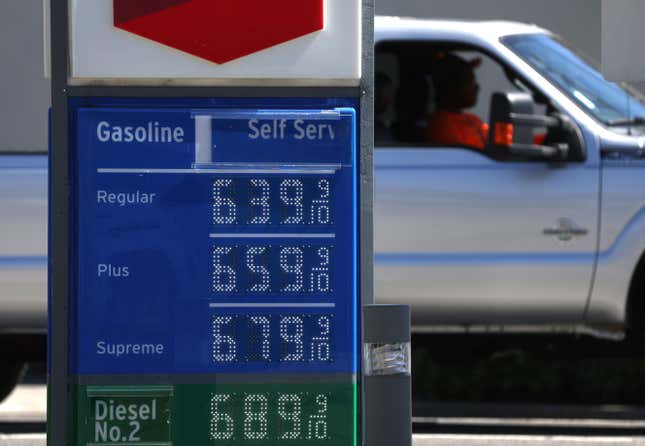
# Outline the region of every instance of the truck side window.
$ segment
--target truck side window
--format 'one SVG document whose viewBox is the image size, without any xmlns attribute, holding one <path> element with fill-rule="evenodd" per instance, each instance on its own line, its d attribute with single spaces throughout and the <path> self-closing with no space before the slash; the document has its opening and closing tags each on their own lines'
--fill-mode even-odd
<svg viewBox="0 0 645 446">
<path fill-rule="evenodd" d="M 487 139 L 490 101 L 494 91 L 518 91 L 517 87 L 508 79 L 502 66 L 494 59 L 483 52 L 460 44 L 425 41 L 381 42 L 376 48 L 375 105 L 375 143 L 377 147 L 452 147 L 460 149 L 481 151 Z"/>
</svg>

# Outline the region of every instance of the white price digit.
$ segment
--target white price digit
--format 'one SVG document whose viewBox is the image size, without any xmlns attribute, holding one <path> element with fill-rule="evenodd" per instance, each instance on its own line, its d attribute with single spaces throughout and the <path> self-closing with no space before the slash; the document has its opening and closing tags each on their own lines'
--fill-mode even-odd
<svg viewBox="0 0 645 446">
<path fill-rule="evenodd" d="M 317 324 L 320 329 L 319 335 L 312 337 L 310 345 L 310 362 L 327 362 L 331 360 L 331 348 L 330 344 L 331 326 L 331 317 L 326 315 L 317 317 Z"/>
<path fill-rule="evenodd" d="M 234 362 L 237 358 L 237 351 L 235 339 L 229 335 L 224 335 L 222 332 L 222 328 L 230 325 L 235 319 L 231 316 L 217 316 L 213 318 L 213 358 L 214 362 Z"/>
<path fill-rule="evenodd" d="M 250 182 L 252 189 L 259 189 L 259 196 L 257 196 L 252 193 L 250 204 L 251 209 L 259 208 L 259 213 L 255 215 L 249 220 L 249 224 L 270 224 L 270 185 L 268 181 L 263 179 L 252 179 Z"/>
<path fill-rule="evenodd" d="M 328 396 L 324 394 L 318 394 L 315 399 L 317 409 L 316 413 L 309 416 L 307 431 L 307 439 L 323 440 L 328 439 L 327 435 L 328 429 L 327 423 L 328 401 Z"/>
<path fill-rule="evenodd" d="M 297 394 L 281 394 L 278 400 L 278 414 L 283 421 L 292 423 L 291 429 L 284 431 L 280 437 L 282 439 L 299 439 L 301 432 L 301 414 L 302 410 L 301 397 Z"/>
<path fill-rule="evenodd" d="M 302 292 L 304 283 L 303 278 L 303 273 L 304 257 L 303 250 L 299 247 L 285 247 L 280 250 L 279 260 L 282 271 L 288 275 L 294 275 L 294 280 L 283 287 L 282 292 Z"/>
<path fill-rule="evenodd" d="M 231 254 L 233 247 L 213 247 L 213 292 L 237 292 L 237 276 L 235 271 L 231 265 L 223 263 L 223 257 Z"/>
<path fill-rule="evenodd" d="M 260 355 L 260 359 L 266 361 L 270 361 L 270 321 L 268 317 L 262 316 L 251 316 L 250 319 L 251 323 L 259 330 L 257 331 L 253 330 L 253 332 L 259 334 L 261 349 Z M 255 338 L 255 334 L 251 339 L 251 343 L 253 346 Z M 255 358 L 251 358 L 252 360 Z"/>
<path fill-rule="evenodd" d="M 234 224 L 237 220 L 237 208 L 235 203 L 231 197 L 224 195 L 224 189 L 231 187 L 233 183 L 233 179 L 216 179 L 213 183 L 213 224 Z"/>
<path fill-rule="evenodd" d="M 269 270 L 266 266 L 256 263 L 256 256 L 264 255 L 267 250 L 267 247 L 251 247 L 247 249 L 246 260 L 247 267 L 253 276 L 258 276 L 259 280 L 252 284 L 248 289 L 249 292 L 266 292 L 270 291 L 270 275 Z"/>
<path fill-rule="evenodd" d="M 303 223 L 303 202 L 304 190 L 302 181 L 295 179 L 288 179 L 282 181 L 280 185 L 280 198 L 283 203 L 288 206 L 291 206 L 295 209 L 290 213 L 293 215 L 288 215 L 282 219 L 282 224 L 299 224 Z"/>
<path fill-rule="evenodd" d="M 319 247 L 317 250 L 317 254 L 320 260 L 319 265 L 311 269 L 310 280 L 310 292 L 319 293 L 325 293 L 330 291 L 330 278 L 329 274 L 330 260 L 330 248 L 326 247 Z"/>
<path fill-rule="evenodd" d="M 250 439 L 259 440 L 266 439 L 268 434 L 268 422 L 267 418 L 268 408 L 268 401 L 266 396 L 262 394 L 247 394 L 244 399 L 244 433 L 245 439 Z"/>
<path fill-rule="evenodd" d="M 284 353 L 281 357 L 281 361 L 292 362 L 304 361 L 304 347 L 303 343 L 304 331 L 304 327 L 303 318 L 298 316 L 288 316 L 281 319 L 279 324 L 280 330 L 280 337 L 282 341 L 282 349 Z"/>
<path fill-rule="evenodd" d="M 234 422 L 231 415 L 222 411 L 221 406 L 230 400 L 230 394 L 211 394 L 210 410 L 211 414 L 210 427 L 210 438 L 213 440 L 231 440 L 234 436 Z"/>
<path fill-rule="evenodd" d="M 329 180 L 324 179 L 319 181 L 317 185 L 320 192 L 320 197 L 311 201 L 310 214 L 309 224 L 314 224 L 325 225 L 331 223 L 330 199 L 331 193 L 331 186 Z"/>
</svg>

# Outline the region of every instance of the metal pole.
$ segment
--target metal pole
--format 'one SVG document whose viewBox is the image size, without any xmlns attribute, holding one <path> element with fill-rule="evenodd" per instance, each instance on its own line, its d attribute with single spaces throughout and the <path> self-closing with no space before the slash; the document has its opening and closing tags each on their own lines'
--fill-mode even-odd
<svg viewBox="0 0 645 446">
<path fill-rule="evenodd" d="M 364 332 L 364 379 L 363 383 L 364 397 L 364 445 L 369 446 L 412 446 L 411 378 L 410 367 L 410 307 L 401 305 L 368 305 L 363 308 Z"/>
<path fill-rule="evenodd" d="M 68 305 L 69 299 L 69 236 L 70 232 L 69 205 L 69 154 L 67 86 L 68 72 L 68 0 L 51 0 L 51 57 L 52 103 L 50 127 L 49 182 L 50 216 L 49 223 L 50 240 L 49 245 L 48 307 L 49 319 L 48 344 L 48 410 L 47 443 L 52 446 L 66 445 L 68 441 L 69 404 L 68 379 L 68 351 L 67 338 L 69 327 Z"/>
<path fill-rule="evenodd" d="M 360 175 L 359 180 L 360 208 L 359 212 L 360 236 L 360 299 L 361 305 L 369 305 L 374 303 L 373 276 L 373 168 L 374 146 L 374 23 L 375 9 L 374 0 L 362 0 L 362 67 L 360 91 L 361 96 L 360 113 Z M 366 416 L 369 402 L 366 398 L 366 393 L 364 387 L 361 392 L 362 398 L 362 444 L 369 445 L 370 443 L 366 441 L 366 433 L 370 427 Z M 361 315 L 362 340 L 365 335 L 365 321 Z M 361 384 L 365 385 L 364 379 Z"/>
</svg>

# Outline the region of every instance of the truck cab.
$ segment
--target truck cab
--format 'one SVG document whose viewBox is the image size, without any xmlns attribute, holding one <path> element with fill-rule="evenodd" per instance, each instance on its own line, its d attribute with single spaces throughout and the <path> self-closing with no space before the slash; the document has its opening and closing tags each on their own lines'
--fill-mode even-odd
<svg viewBox="0 0 645 446">
<path fill-rule="evenodd" d="M 639 95 L 628 86 L 610 83 L 587 61 L 556 36 L 536 26 L 507 22 L 442 21 L 381 17 L 376 21 L 375 248 L 375 295 L 378 302 L 411 303 L 415 332 L 580 332 L 618 339 L 641 322 L 640 261 L 645 245 L 642 182 L 645 107 Z M 428 118 L 437 106 L 437 84 L 432 72 L 448 54 L 472 62 L 479 87 L 477 104 L 469 112 L 490 123 L 491 136 L 485 148 L 432 141 L 427 132 Z M 495 99 L 523 96 L 525 108 L 514 114 L 528 122 L 527 109 L 532 118 L 528 143 L 506 156 L 499 156 L 493 140 Z M 549 117 L 568 121 L 568 130 L 539 124 L 549 122 Z M 572 145 L 565 133 L 576 133 L 577 143 Z M 544 146 L 550 146 L 557 156 L 547 156 Z"/>
</svg>

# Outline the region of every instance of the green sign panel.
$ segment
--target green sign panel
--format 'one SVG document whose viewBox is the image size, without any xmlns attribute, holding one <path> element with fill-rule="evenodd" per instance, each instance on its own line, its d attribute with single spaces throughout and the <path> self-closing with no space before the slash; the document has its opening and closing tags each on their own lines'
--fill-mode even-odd
<svg viewBox="0 0 645 446">
<path fill-rule="evenodd" d="M 78 445 L 94 446 L 131 445 L 164 446 L 180 445 L 275 446 L 300 445 L 304 442 L 313 446 L 353 446 L 356 435 L 356 386 L 342 383 L 281 384 L 228 384 L 190 384 L 171 386 L 82 386 L 78 388 L 77 400 L 79 411 L 77 419 Z"/>
</svg>

